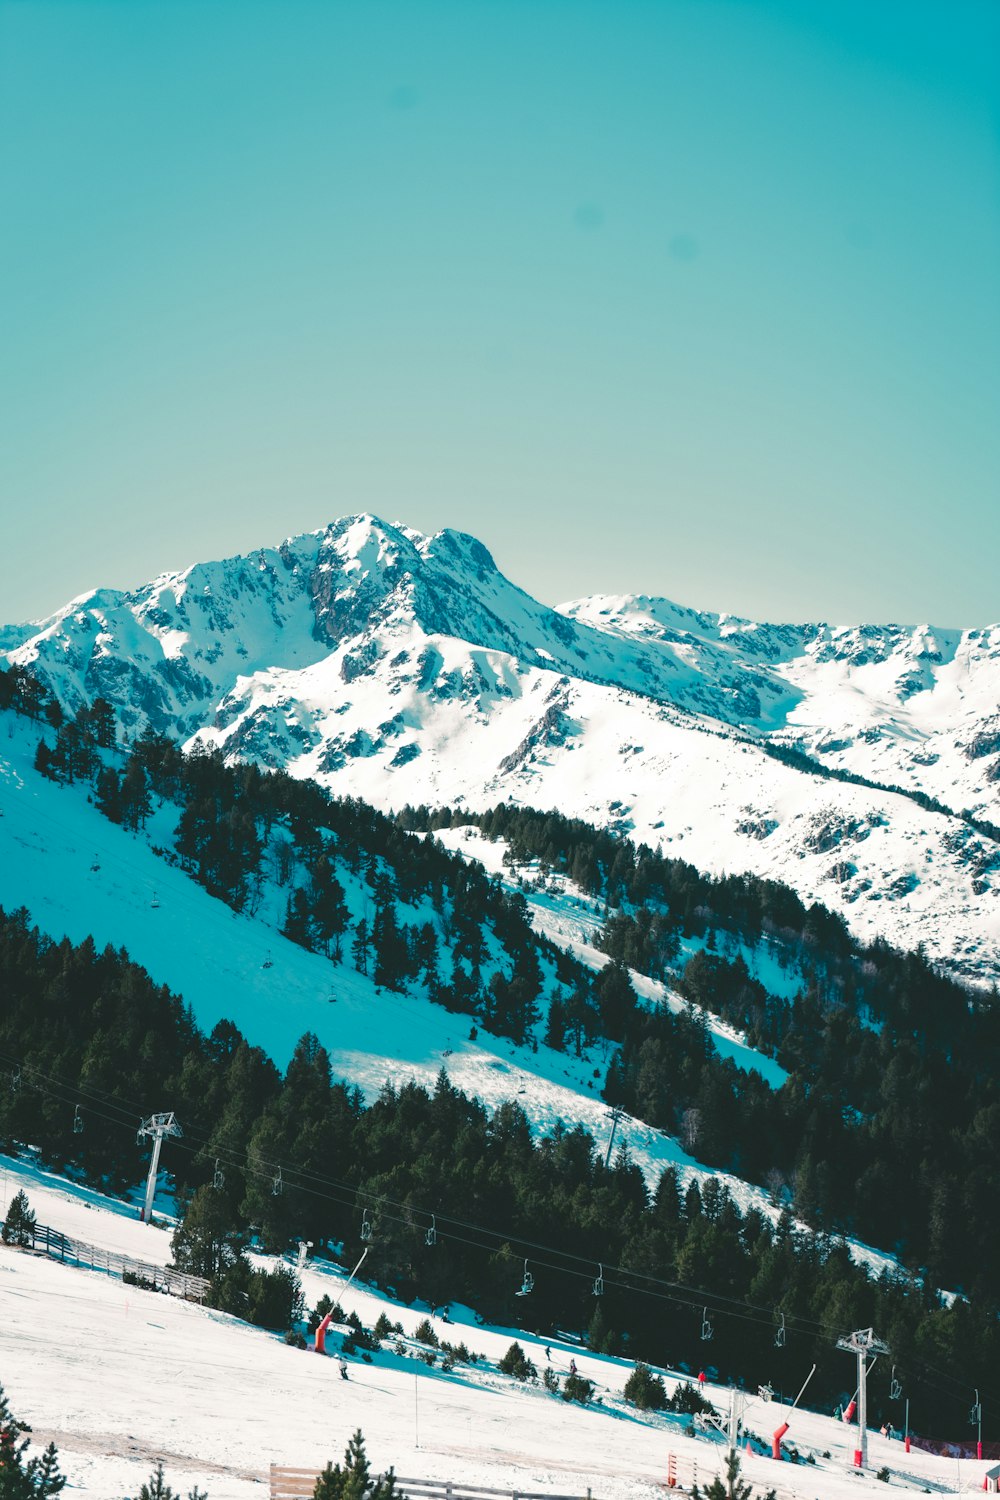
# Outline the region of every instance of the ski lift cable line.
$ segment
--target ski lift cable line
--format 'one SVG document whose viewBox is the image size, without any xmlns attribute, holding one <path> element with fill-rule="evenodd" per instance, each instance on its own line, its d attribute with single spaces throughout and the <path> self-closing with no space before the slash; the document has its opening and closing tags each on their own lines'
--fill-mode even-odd
<svg viewBox="0 0 1000 1500">
<path fill-rule="evenodd" d="M 605 1285 L 629 1294 L 646 1295 L 684 1307 L 698 1308 L 704 1306 L 706 1297 L 715 1310 L 720 1302 L 730 1304 L 723 1311 L 726 1316 L 757 1324 L 771 1323 L 771 1311 L 732 1299 L 719 1297 L 704 1290 L 668 1282 L 641 1273 L 621 1272 L 626 1276 L 637 1275 L 654 1286 L 640 1286 L 611 1278 L 605 1266 L 603 1280 Z M 486 1237 L 486 1241 L 452 1233 L 448 1237 L 471 1248 L 494 1254 L 505 1244 L 525 1245 L 516 1234 L 469 1225 L 471 1229 Z M 298 1190 L 350 1209 L 357 1206 L 357 1189 L 345 1184 L 341 1192 L 325 1193 L 283 1177 L 281 1186 L 298 1186 Z M 221 1150 L 218 1160 L 228 1158 L 242 1171 L 274 1186 L 276 1175 L 274 1167 L 237 1159 L 237 1153 Z M 593 1261 L 585 1271 L 556 1261 L 540 1259 L 536 1253 L 532 1263 L 557 1275 L 569 1275 L 593 1283 Z M 387 1212 L 385 1199 L 375 1198 L 374 1202 L 381 1219 L 407 1227 L 413 1227 L 413 1214 L 421 1212 L 415 1205 L 406 1217 Z M 194 1156 L 197 1152 L 191 1138 L 174 1142 L 174 1150 L 185 1150 Z M 564 1252 L 531 1241 L 533 1249 L 549 1255 L 562 1256 Z M 125 1124 L 128 1129 L 134 1128 L 130 1121 L 122 1121 L 91 1111 L 96 1117 L 114 1125 Z M 654 1285 L 670 1288 L 667 1292 L 655 1291 Z M 805 1336 L 811 1336 L 812 1330 L 803 1329 Z"/>
<path fill-rule="evenodd" d="M 692 1289 L 696 1295 L 685 1297 L 673 1292 L 661 1292 L 648 1288 L 609 1280 L 605 1275 L 605 1283 L 629 1294 L 637 1294 L 696 1311 L 704 1307 L 705 1292 Z M 941 1394 L 951 1396 L 966 1389 L 963 1382 L 936 1367 L 921 1364 L 912 1368 L 911 1378 L 917 1383 Z M 752 1304 L 739 1304 L 733 1299 L 725 1299 L 735 1304 L 723 1311 L 724 1317 L 759 1326 L 773 1326 L 773 1313 L 766 1309 L 756 1309 L 756 1315 Z M 587 1280 L 591 1277 L 590 1273 L 534 1258 L 532 1264 L 558 1275 L 568 1275 Z M 453 1235 L 453 1239 L 472 1248 L 495 1253 L 497 1247 Z M 249 1168 L 253 1175 L 267 1181 L 273 1180 L 271 1170 Z M 949 1382 L 950 1387 L 916 1374 L 918 1368 Z M 348 1209 L 356 1206 L 355 1198 L 330 1198 Z M 389 1221 L 412 1226 L 411 1220 L 392 1215 L 383 1214 Z M 992 1400 L 1000 1399 L 998 1395 L 981 1387 L 984 1394 Z M 832 1337 L 837 1332 L 828 1325 L 818 1325 Z M 175 1142 L 175 1147 L 181 1149 L 182 1142 Z M 803 1336 L 812 1336 L 803 1329 Z"/>
<path fill-rule="evenodd" d="M 718 1314 L 754 1323 L 766 1322 L 773 1328 L 774 1309 L 626 1268 L 614 1266 L 604 1267 L 604 1284 L 630 1294 L 640 1293 L 688 1307 L 709 1306 Z M 438 1221 L 485 1237 L 486 1243 L 449 1231 L 449 1237 L 459 1243 L 494 1254 L 505 1243 L 535 1251 L 534 1264 L 556 1273 L 593 1281 L 593 1260 L 509 1233 L 434 1212 Z M 356 1207 L 360 1185 L 290 1169 L 282 1184 L 347 1208 Z M 413 1204 L 404 1204 L 379 1194 L 371 1194 L 372 1205 L 387 1221 L 412 1227 L 412 1215 L 431 1212 Z M 246 1154 L 220 1148 L 217 1156 L 243 1172 L 273 1183 L 274 1166 L 255 1166 Z M 838 1336 L 841 1330 L 819 1320 L 791 1316 L 792 1329 L 804 1336 Z M 211 1140 L 188 1131 L 187 1138 L 174 1142 L 174 1149 L 197 1155 Z M 70 1095 L 77 1091 L 71 1085 L 30 1068 L 31 1082 L 42 1093 L 50 1092 L 41 1087 L 41 1081 L 53 1084 Z M 134 1116 L 118 1119 L 89 1107 L 90 1113 L 110 1124 L 134 1129 Z M 117 1101 L 101 1099 L 110 1107 L 126 1111 Z M 388 1213 L 390 1206 L 405 1210 L 405 1217 Z M 947 1372 L 935 1369 L 934 1373 L 944 1380 L 954 1380 Z M 335 1191 L 327 1193 L 309 1184 L 311 1180 Z M 539 1254 L 560 1257 L 558 1262 L 540 1260 Z M 49 1093 L 59 1102 L 72 1103 L 72 1099 Z M 588 1269 L 579 1271 L 565 1262 L 574 1261 Z M 627 1282 L 613 1279 L 609 1272 L 630 1278 Z M 638 1281 L 650 1283 L 648 1287 L 634 1284 Z M 663 1293 L 652 1288 L 667 1288 Z"/>
<path fill-rule="evenodd" d="M 630 1295 L 640 1295 L 694 1310 L 704 1306 L 704 1299 L 712 1294 L 692 1288 L 693 1296 L 682 1296 L 676 1291 L 662 1292 L 646 1287 L 610 1279 L 605 1274 L 605 1284 Z M 741 1304 L 732 1299 L 726 1299 L 734 1304 L 723 1312 L 726 1317 L 761 1326 L 770 1325 L 770 1313 L 765 1309 L 754 1310 L 752 1304 Z M 551 1261 L 543 1261 L 536 1257 L 531 1263 L 556 1275 L 571 1276 L 584 1280 L 591 1280 L 592 1272 L 579 1270 Z M 500 1244 L 487 1244 L 458 1235 L 450 1235 L 451 1240 L 494 1255 L 503 1243 L 510 1243 L 511 1236 L 500 1240 Z M 276 1179 L 272 1168 L 265 1166 L 257 1167 L 247 1166 L 243 1170 L 274 1187 Z M 327 1195 L 318 1195 L 347 1208 L 356 1208 L 356 1198 Z M 412 1228 L 412 1219 L 382 1212 L 380 1218 Z M 488 1231 L 495 1239 L 499 1232 Z M 183 1149 L 179 1141 L 176 1148 Z M 558 1256 L 559 1251 L 549 1251 Z M 805 1332 L 803 1336 L 815 1336 Z"/>
<path fill-rule="evenodd" d="M 695 1287 L 620 1267 L 609 1268 L 631 1279 L 625 1282 L 612 1280 L 605 1270 L 604 1283 L 626 1292 L 644 1292 L 646 1288 L 634 1285 L 636 1279 L 669 1289 L 666 1299 L 685 1305 L 708 1304 L 714 1311 L 756 1322 L 768 1321 L 773 1327 L 773 1311 L 739 1299 L 730 1298 Z M 545 1254 L 559 1256 L 563 1263 L 545 1262 L 545 1269 L 592 1280 L 592 1261 L 538 1242 L 527 1241 L 521 1236 L 438 1215 L 441 1221 L 486 1236 L 488 1244 L 452 1232 L 450 1237 L 460 1243 L 494 1253 L 504 1243 L 513 1243 Z M 291 1178 L 284 1179 L 301 1192 L 350 1208 L 356 1206 L 359 1188 L 353 1184 L 291 1170 Z M 422 1212 L 418 1205 L 403 1205 L 382 1195 L 372 1195 L 373 1205 L 388 1222 L 410 1225 L 413 1214 Z M 243 1154 L 222 1149 L 218 1152 L 220 1161 L 225 1157 L 240 1170 L 273 1182 L 274 1166 L 256 1166 Z M 835 1334 L 839 1331 L 819 1321 L 797 1317 L 793 1320 L 803 1334 L 818 1332 Z M 175 1143 L 175 1148 L 198 1154 L 197 1135 L 189 1133 L 187 1141 Z M 306 1183 L 292 1180 L 307 1176 L 341 1192 L 322 1192 Z M 131 1120 L 119 1121 L 92 1111 L 98 1117 L 112 1124 L 126 1124 L 132 1129 Z M 578 1271 L 565 1264 L 566 1259 L 576 1261 L 589 1269 Z M 406 1218 L 388 1213 L 389 1207 L 405 1208 Z M 209 1145 L 208 1138 L 203 1138 L 202 1145 Z M 748 1318 L 748 1313 L 761 1315 Z"/>
<path fill-rule="evenodd" d="M 630 1280 L 614 1280 L 605 1269 L 603 1283 L 630 1294 L 640 1293 L 688 1307 L 711 1306 L 713 1311 L 748 1322 L 773 1324 L 773 1310 L 699 1288 L 616 1266 L 609 1269 Z M 473 1248 L 495 1254 L 505 1243 L 535 1250 L 535 1264 L 555 1273 L 593 1280 L 592 1261 L 538 1242 L 529 1241 L 515 1233 L 492 1229 L 440 1215 L 442 1221 L 485 1237 L 486 1243 L 450 1231 L 449 1238 Z M 289 1185 L 312 1196 L 349 1208 L 356 1207 L 359 1189 L 356 1185 L 291 1170 L 291 1176 L 282 1179 L 282 1187 Z M 372 1195 L 372 1205 L 386 1221 L 412 1227 L 412 1215 L 423 1211 L 416 1205 L 403 1205 L 382 1195 Z M 274 1192 L 275 1168 L 270 1164 L 254 1165 L 246 1155 L 221 1148 L 218 1160 L 227 1158 L 237 1169 L 271 1183 Z M 795 1317 L 794 1321 L 803 1336 L 836 1334 L 840 1331 L 816 1320 Z M 197 1155 L 208 1139 L 189 1134 L 188 1140 L 175 1142 L 175 1148 Z M 327 1193 L 295 1179 L 309 1177 L 335 1190 Z M 91 1110 L 93 1114 L 109 1123 L 134 1128 L 130 1120 L 118 1120 Z M 538 1253 L 560 1257 L 560 1262 L 540 1261 Z M 406 1209 L 406 1217 L 389 1213 L 390 1206 Z M 566 1264 L 567 1260 L 576 1261 L 589 1269 L 578 1270 Z M 649 1287 L 636 1285 L 636 1280 L 650 1283 Z M 660 1287 L 669 1289 L 663 1293 L 652 1289 Z"/>
</svg>

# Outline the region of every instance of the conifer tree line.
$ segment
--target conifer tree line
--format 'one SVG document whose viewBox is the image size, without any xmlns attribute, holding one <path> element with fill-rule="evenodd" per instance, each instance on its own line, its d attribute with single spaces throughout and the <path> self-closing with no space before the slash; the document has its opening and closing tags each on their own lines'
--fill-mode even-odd
<svg viewBox="0 0 1000 1500">
<path fill-rule="evenodd" d="M 873 1279 L 853 1263 L 843 1240 L 797 1232 L 787 1211 L 773 1224 L 756 1210 L 743 1214 L 718 1178 L 685 1187 L 668 1168 L 651 1194 L 638 1169 L 621 1153 L 608 1167 L 586 1131 L 561 1127 L 537 1141 L 521 1108 L 511 1101 L 492 1114 L 440 1076 L 434 1089 L 389 1086 L 366 1108 L 359 1093 L 331 1077 L 329 1057 L 313 1035 L 302 1037 L 284 1075 L 228 1021 L 203 1036 L 180 999 L 157 985 L 121 951 L 47 940 L 18 912 L 0 917 L 0 1146 L 32 1142 L 54 1166 L 82 1168 L 90 1181 L 113 1189 L 142 1180 L 148 1160 L 135 1138 L 136 1118 L 169 1099 L 184 1124 L 185 1137 L 164 1148 L 185 1212 L 174 1242 L 175 1264 L 212 1279 L 211 1301 L 267 1326 L 281 1328 L 298 1312 L 297 1285 L 290 1269 L 278 1270 L 269 1285 L 250 1279 L 242 1251 L 251 1242 L 281 1252 L 304 1238 L 354 1264 L 367 1242 L 366 1275 L 406 1300 L 470 1302 L 487 1319 L 543 1331 L 578 1327 L 593 1348 L 661 1363 L 715 1364 L 721 1375 L 790 1392 L 812 1359 L 819 1361 L 815 1398 L 835 1404 L 851 1382 L 849 1362 L 831 1346 L 837 1333 L 873 1324 L 888 1341 L 911 1403 L 913 1423 L 926 1431 L 961 1436 L 970 1379 L 989 1391 L 989 1372 L 1000 1352 L 996 1305 L 978 1295 L 946 1307 L 929 1285 L 895 1273 Z M 898 1419 L 879 1369 L 872 1377 L 872 1415 Z M 518 1297 L 525 1257 L 534 1265 L 535 1289 L 527 1299 Z M 699 1340 L 705 1302 L 715 1327 L 710 1345 Z M 592 1294 L 597 1264 L 605 1266 L 605 1295 Z M 773 1340 L 782 1314 L 790 1332 L 782 1349 Z M 432 1214 L 437 1222 L 436 1244 L 426 1243 Z M 361 1240 L 365 1213 L 373 1238 Z M 78 1104 L 85 1128 L 73 1129 Z"/>
<path fill-rule="evenodd" d="M 605 1008 L 601 1030 L 620 1044 L 609 1065 L 604 1096 L 652 1125 L 679 1137 L 699 1160 L 759 1183 L 816 1228 L 854 1235 L 894 1252 L 933 1284 L 1000 1297 L 1000 1258 L 980 1253 L 1000 1236 L 1000 999 L 971 992 L 935 970 L 920 953 L 902 953 L 879 941 L 865 946 L 851 938 L 841 917 L 817 905 L 806 907 L 788 887 L 749 875 L 714 877 L 574 819 L 503 805 L 487 813 L 409 810 L 401 816 L 406 826 L 425 829 L 470 822 L 507 845 L 506 859 L 514 866 L 540 861 L 607 905 L 599 944 L 614 961 L 602 978 L 620 992 L 612 1026 Z M 713 1012 L 746 1036 L 749 1045 L 778 1061 L 791 1075 L 780 1091 L 717 1057 L 702 1012 Z M 692 1009 L 679 1017 L 630 1003 L 619 965 L 673 982 Z M 771 995 L 748 971 L 741 947 L 758 948 L 802 981 L 792 1002 Z M 689 939 L 697 950 L 681 957 Z"/>
</svg>

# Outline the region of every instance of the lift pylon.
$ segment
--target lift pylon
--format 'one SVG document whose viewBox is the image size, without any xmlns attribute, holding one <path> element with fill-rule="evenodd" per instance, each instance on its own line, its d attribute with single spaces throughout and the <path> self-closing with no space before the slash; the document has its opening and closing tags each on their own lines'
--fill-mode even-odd
<svg viewBox="0 0 1000 1500">
<path fill-rule="evenodd" d="M 870 1367 L 867 1362 L 869 1355 L 889 1354 L 888 1345 L 876 1336 L 872 1328 L 855 1331 L 848 1336 L 843 1336 L 837 1340 L 836 1347 L 855 1354 L 858 1362 L 858 1436 L 854 1459 L 855 1468 L 867 1467 L 867 1414 L 866 1381 Z"/>
<path fill-rule="evenodd" d="M 182 1131 L 173 1111 L 153 1115 L 140 1124 L 137 1133 L 137 1142 L 144 1137 L 152 1137 L 153 1144 L 144 1205 L 141 1216 L 144 1223 L 150 1222 L 161 1148 L 164 1137 L 182 1137 Z"/>
</svg>

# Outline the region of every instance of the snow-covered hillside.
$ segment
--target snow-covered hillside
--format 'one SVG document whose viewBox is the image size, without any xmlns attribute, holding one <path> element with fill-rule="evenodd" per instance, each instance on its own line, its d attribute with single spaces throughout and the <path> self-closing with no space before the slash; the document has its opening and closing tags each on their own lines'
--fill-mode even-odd
<svg viewBox="0 0 1000 1500">
<path fill-rule="evenodd" d="M 894 627 L 769 626 L 683 609 L 657 598 L 592 599 L 550 610 L 505 580 L 480 542 L 449 530 L 430 538 L 362 515 L 271 549 L 161 577 L 131 594 L 102 590 L 81 596 L 46 622 L 0 631 L 8 660 L 28 665 L 72 710 L 102 694 L 132 731 L 145 725 L 301 776 L 386 808 L 460 802 L 479 808 L 504 800 L 558 810 L 622 831 L 715 873 L 748 871 L 787 882 L 802 896 L 841 911 L 857 935 L 915 947 L 965 978 L 986 984 L 1000 976 L 1000 844 L 959 816 L 926 810 L 904 795 L 824 778 L 765 754 L 765 743 L 796 747 L 832 768 L 926 795 L 987 822 L 1000 821 L 1000 629 L 962 632 Z"/>
<path fill-rule="evenodd" d="M 493 1109 L 514 1098 L 538 1137 L 557 1124 L 582 1125 L 602 1148 L 609 1135 L 608 1109 L 600 1096 L 610 1050 L 600 1041 L 579 1056 L 526 1042 L 523 1046 L 481 1030 L 471 1038 L 468 1017 L 451 1013 L 418 994 L 398 994 L 377 987 L 372 977 L 287 941 L 277 930 L 282 903 L 276 891 L 266 891 L 255 914 L 234 911 L 155 851 L 164 834 L 165 808 L 154 816 L 144 834 L 129 833 L 100 814 L 79 787 L 60 787 L 32 767 L 33 726 L 12 714 L 0 714 L 0 909 L 26 907 L 41 930 L 53 937 L 122 947 L 158 981 L 182 996 L 205 1033 L 227 1018 L 284 1069 L 304 1032 L 315 1034 L 330 1056 L 332 1071 L 374 1099 L 387 1081 L 397 1086 L 411 1079 L 431 1088 L 442 1067 L 456 1087 Z M 774 1220 L 778 1212 L 765 1190 L 730 1174 L 706 1168 L 676 1140 L 625 1114 L 615 1135 L 654 1189 L 665 1166 L 676 1166 L 682 1183 L 718 1176 L 744 1211 L 752 1206 Z M 608 961 L 591 943 L 601 919 L 599 907 L 582 903 L 569 883 L 553 880 L 527 894 L 535 927 L 595 970 Z M 704 1016 L 717 1051 L 743 1069 L 754 1069 L 775 1089 L 787 1076 L 774 1059 L 762 1056 L 714 1015 Z M 443 832 L 442 841 L 502 875 L 502 849 L 468 828 Z M 761 953 L 747 952 L 750 970 L 772 992 L 787 998 L 790 981 Z M 642 998 L 680 1009 L 680 999 L 662 984 L 635 972 L 632 979 Z M 877 1272 L 892 1261 L 876 1250 L 851 1240 L 851 1255 Z"/>
<path fill-rule="evenodd" d="M 705 1483 L 723 1468 L 724 1443 L 711 1428 L 695 1433 L 688 1418 L 637 1411 L 622 1400 L 630 1363 L 518 1330 L 481 1326 L 468 1309 L 452 1305 L 449 1323 L 432 1317 L 439 1338 L 466 1344 L 482 1360 L 447 1371 L 424 1364 L 413 1333 L 431 1310 L 424 1304 L 400 1306 L 359 1280 L 345 1292 L 346 1270 L 329 1261 L 309 1262 L 301 1278 L 307 1307 L 326 1293 L 371 1327 L 382 1312 L 404 1329 L 367 1363 L 352 1361 L 349 1380 L 338 1379 L 336 1360 L 315 1357 L 226 1315 L 127 1285 L 116 1277 L 0 1245 L 1 1348 L 3 1385 L 15 1415 L 30 1424 L 32 1445 L 56 1442 L 71 1494 L 101 1500 L 134 1494 L 160 1458 L 174 1487 L 201 1486 L 212 1500 L 249 1500 L 264 1493 L 269 1463 L 316 1467 L 341 1458 L 350 1434 L 361 1427 L 374 1469 L 393 1465 L 399 1475 L 555 1495 L 582 1494 L 589 1488 L 599 1500 L 650 1500 L 662 1491 L 671 1454 L 680 1484 Z M 748 1392 L 743 1430 L 761 1440 L 741 1452 L 744 1475 L 759 1492 L 774 1486 L 781 1500 L 841 1500 L 848 1495 L 875 1495 L 876 1471 L 884 1468 L 894 1488 L 937 1493 L 981 1486 L 986 1464 L 940 1458 L 871 1432 L 868 1472 L 851 1471 L 856 1428 L 804 1408 L 788 1416 L 793 1390 L 771 1403 Z M 23 1186 L 39 1221 L 75 1239 L 161 1265 L 169 1258 L 169 1234 L 138 1222 L 129 1206 L 56 1178 L 30 1162 L 0 1156 L 3 1200 Z M 585 1409 L 499 1374 L 497 1363 L 515 1336 L 537 1368 L 564 1378 L 572 1358 L 599 1398 Z M 773 1432 L 787 1418 L 791 1424 L 785 1440 L 805 1462 L 777 1464 L 765 1453 Z M 704 1392 L 722 1415 L 729 1411 L 730 1391 L 709 1381 Z M 668 1392 L 680 1382 L 677 1370 L 663 1370 Z M 796 1387 L 809 1371 L 789 1371 Z"/>
</svg>

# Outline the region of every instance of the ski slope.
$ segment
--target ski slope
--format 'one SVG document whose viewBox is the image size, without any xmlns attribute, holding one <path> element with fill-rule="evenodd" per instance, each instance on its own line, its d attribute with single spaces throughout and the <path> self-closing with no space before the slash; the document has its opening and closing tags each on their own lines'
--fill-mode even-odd
<svg viewBox="0 0 1000 1500">
<path fill-rule="evenodd" d="M 387 1081 L 398 1086 L 411 1079 L 430 1088 L 443 1066 L 454 1086 L 493 1109 L 514 1098 L 537 1136 L 547 1134 L 558 1122 L 585 1127 L 601 1150 L 608 1138 L 608 1112 L 600 1094 L 610 1052 L 601 1043 L 579 1058 L 538 1045 L 537 1051 L 481 1031 L 471 1040 L 468 1022 L 421 997 L 378 990 L 369 977 L 290 942 L 259 918 L 233 911 L 155 853 L 157 816 L 142 835 L 129 833 L 100 815 L 77 787 L 60 787 L 35 771 L 31 763 L 38 731 L 13 714 L 0 714 L 0 908 L 26 907 L 41 930 L 53 937 L 126 948 L 131 958 L 189 1003 L 198 1024 L 207 1033 L 222 1019 L 231 1019 L 252 1044 L 262 1047 L 283 1070 L 303 1033 L 313 1031 L 330 1055 L 333 1074 L 359 1087 L 372 1100 Z M 626 1114 L 616 1136 L 654 1189 L 665 1166 L 675 1166 L 682 1184 L 714 1176 L 724 1183 L 744 1213 L 753 1206 L 773 1220 L 778 1212 L 764 1189 L 701 1164 L 679 1142 Z M 586 917 L 569 888 L 531 894 L 535 923 L 596 967 L 607 960 L 592 947 L 593 915 Z M 780 1086 L 784 1072 L 711 1016 L 712 1037 L 719 1050 Z M 501 869 L 502 850 L 469 829 L 450 831 L 451 843 Z M 894 1260 L 876 1249 L 850 1240 L 851 1254 L 876 1273 Z M 680 1004 L 662 985 L 636 974 L 639 993 L 659 1003 Z M 169 1101 L 150 1099 L 149 1111 L 169 1107 Z"/>
<path fill-rule="evenodd" d="M 349 1436 L 360 1426 L 374 1470 L 393 1465 L 398 1474 L 563 1495 L 591 1490 L 598 1500 L 650 1500 L 660 1492 L 673 1453 L 682 1484 L 712 1479 L 725 1457 L 721 1438 L 690 1432 L 690 1419 L 634 1411 L 622 1399 L 629 1362 L 591 1354 L 570 1343 L 551 1343 L 552 1370 L 565 1376 L 572 1357 L 601 1402 L 584 1409 L 500 1375 L 495 1365 L 515 1336 L 541 1373 L 546 1363 L 545 1340 L 517 1330 L 479 1326 L 470 1311 L 452 1306 L 450 1323 L 432 1318 L 439 1337 L 466 1344 L 484 1360 L 448 1373 L 422 1364 L 411 1335 L 429 1308 L 397 1305 L 359 1280 L 344 1292 L 346 1272 L 331 1263 L 310 1263 L 302 1274 L 307 1307 L 326 1292 L 370 1327 L 382 1311 L 403 1325 L 403 1354 L 389 1341 L 369 1364 L 352 1359 L 348 1381 L 339 1379 L 337 1365 L 223 1314 L 125 1285 L 113 1275 L 75 1268 L 0 1244 L 0 1372 L 14 1414 L 31 1424 L 32 1443 L 56 1442 L 71 1495 L 86 1500 L 114 1500 L 135 1492 L 161 1457 L 169 1480 L 183 1494 L 197 1482 L 213 1500 L 262 1500 L 270 1462 L 316 1467 L 341 1458 Z M 869 1470 L 863 1475 L 849 1471 L 856 1429 L 801 1408 L 791 1416 L 787 1441 L 816 1464 L 776 1464 L 760 1452 L 743 1453 L 744 1474 L 758 1491 L 775 1486 L 781 1500 L 840 1500 L 848 1495 L 885 1495 L 874 1471 L 888 1466 L 893 1487 L 936 1493 L 980 1486 L 986 1465 L 945 1460 L 869 1434 Z M 165 1230 L 137 1222 L 133 1208 L 52 1176 L 31 1162 L 0 1157 L 4 1201 L 23 1186 L 39 1220 L 72 1236 L 162 1265 L 170 1253 Z M 744 1426 L 766 1442 L 786 1413 L 782 1404 L 748 1399 Z M 729 1391 L 708 1383 L 705 1393 L 720 1412 L 728 1411 Z M 668 1392 L 682 1378 L 666 1370 Z"/>
</svg>

